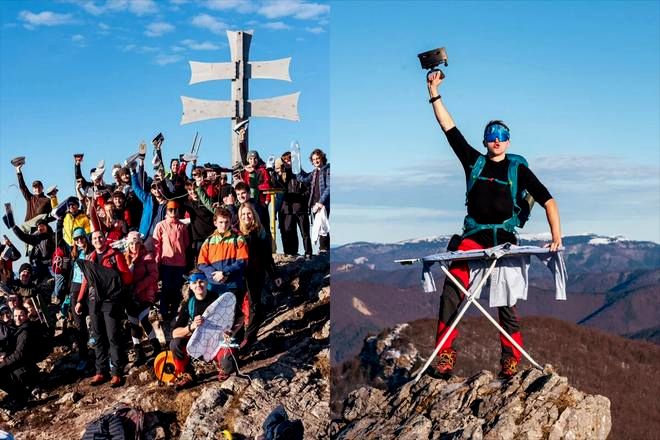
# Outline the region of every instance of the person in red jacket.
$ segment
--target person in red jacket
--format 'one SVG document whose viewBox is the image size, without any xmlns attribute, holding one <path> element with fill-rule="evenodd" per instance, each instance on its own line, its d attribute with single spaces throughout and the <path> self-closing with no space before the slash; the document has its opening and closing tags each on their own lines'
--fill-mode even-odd
<svg viewBox="0 0 660 440">
<path fill-rule="evenodd" d="M 83 273 L 83 278 L 75 310 L 78 315 L 82 313 L 82 301 L 89 295 L 89 310 L 91 321 L 92 333 L 96 341 L 95 349 L 96 361 L 96 374 L 90 384 L 94 386 L 105 383 L 108 379 L 109 362 L 111 358 L 111 387 L 117 387 L 123 384 L 123 367 L 125 363 L 124 354 L 120 346 L 120 332 L 121 322 L 124 315 L 124 305 L 122 301 L 124 286 L 130 285 L 133 280 L 133 276 L 127 264 L 123 254 L 107 245 L 105 237 L 101 231 L 93 231 L 92 236 L 92 244 L 95 249 L 84 261 L 78 260 L 77 263 Z"/>
<path fill-rule="evenodd" d="M 153 356 L 157 355 L 162 350 L 161 345 L 149 320 L 149 312 L 154 303 L 158 287 L 159 273 L 153 254 L 148 251 L 143 244 L 143 240 L 138 231 L 130 231 L 127 237 L 127 248 L 124 254 L 129 268 L 133 274 L 132 294 L 126 308 L 130 326 L 136 365 L 142 364 L 147 360 L 140 343 L 143 330 L 147 335 L 153 348 Z"/>
<path fill-rule="evenodd" d="M 247 153 L 247 159 L 248 165 L 244 166 L 244 170 L 241 174 L 241 180 L 249 186 L 250 190 L 250 196 L 264 206 L 268 201 L 268 196 L 262 192 L 271 188 L 270 177 L 265 165 L 261 160 L 257 151 L 252 150 Z"/>
</svg>

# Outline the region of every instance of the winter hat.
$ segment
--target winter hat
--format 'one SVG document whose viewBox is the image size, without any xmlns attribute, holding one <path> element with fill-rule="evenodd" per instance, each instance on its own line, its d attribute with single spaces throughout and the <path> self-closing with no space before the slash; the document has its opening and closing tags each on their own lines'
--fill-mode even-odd
<svg viewBox="0 0 660 440">
<path fill-rule="evenodd" d="M 259 155 L 257 151 L 255 150 L 250 150 L 247 154 L 246 158 L 249 159 L 253 157 L 259 158 Z"/>
<path fill-rule="evenodd" d="M 23 263 L 19 268 L 18 274 L 19 272 L 19 274 L 25 270 L 29 270 L 31 274 L 32 272 L 32 266 L 28 263 Z"/>
<path fill-rule="evenodd" d="M 77 238 L 86 236 L 86 232 L 84 228 L 80 227 L 76 227 L 73 231 L 72 236 L 74 240 Z"/>
<path fill-rule="evenodd" d="M 141 242 L 142 241 L 142 237 L 139 231 L 130 231 L 127 235 L 126 241 L 129 243 Z"/>
</svg>

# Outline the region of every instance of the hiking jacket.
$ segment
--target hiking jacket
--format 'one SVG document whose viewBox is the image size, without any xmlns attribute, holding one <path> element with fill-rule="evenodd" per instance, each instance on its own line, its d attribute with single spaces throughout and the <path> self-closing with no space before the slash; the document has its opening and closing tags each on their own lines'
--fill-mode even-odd
<svg viewBox="0 0 660 440">
<path fill-rule="evenodd" d="M 47 224 L 47 231 L 43 233 L 36 232 L 32 234 L 29 234 L 20 229 L 18 226 L 14 226 L 12 230 L 19 239 L 33 247 L 30 251 L 29 258 L 30 262 L 36 267 L 38 272 L 41 273 L 41 270 L 45 267 L 46 271 L 50 265 L 53 253 L 55 249 L 55 240 L 53 231 L 51 227 Z"/>
<path fill-rule="evenodd" d="M 287 171 L 288 180 L 285 182 L 279 175 L 273 183 L 273 186 L 283 189 L 284 191 L 281 195 L 281 203 L 277 212 L 284 214 L 292 214 L 296 215 L 301 214 L 308 214 L 309 212 L 308 200 L 309 196 L 308 191 L 308 186 L 300 180 L 288 170 Z"/>
<path fill-rule="evenodd" d="M 149 231 L 153 214 L 153 209 L 155 201 L 153 196 L 149 193 L 144 191 L 140 184 L 137 173 L 132 172 L 131 175 L 132 188 L 139 201 L 142 203 L 143 208 L 140 222 L 139 231 L 143 237 L 149 237 Z"/>
<path fill-rule="evenodd" d="M 319 168 L 315 168 L 311 173 L 305 175 L 301 174 L 297 176 L 298 179 L 310 185 L 308 206 L 312 208 L 316 202 L 321 203 L 325 207 L 328 217 L 330 213 L 330 164 L 328 163 Z M 315 187 L 318 183 L 318 196 L 315 192 Z"/>
<path fill-rule="evenodd" d="M 188 213 L 190 220 L 190 224 L 191 240 L 194 242 L 201 242 L 214 232 L 215 227 L 213 223 L 213 212 L 207 208 L 201 200 L 196 201 L 186 200 L 183 205 L 184 211 Z"/>
<path fill-rule="evenodd" d="M 160 265 L 182 267 L 186 267 L 186 254 L 190 241 L 187 225 L 183 224 L 179 219 L 166 218 L 166 219 L 158 223 L 155 228 L 153 233 L 155 261 Z"/>
<path fill-rule="evenodd" d="M 101 257 L 101 261 L 97 261 L 97 251 L 95 250 L 86 257 L 85 261 L 93 262 L 107 269 L 113 269 L 117 271 L 124 286 L 132 284 L 133 279 L 133 275 L 129 269 L 123 254 L 116 250 L 108 246 L 105 252 Z M 84 270 L 82 267 L 83 277 L 78 297 L 79 302 L 84 300 L 87 294 L 89 282 L 87 278 L 84 274 Z M 108 292 L 100 292 L 101 296 L 102 295 Z"/>
<path fill-rule="evenodd" d="M 270 177 L 264 165 L 256 167 L 252 172 L 245 170 L 241 171 L 241 178 L 250 188 L 250 194 L 251 198 L 256 199 L 258 198 L 261 204 L 266 204 L 268 200 L 268 195 L 262 192 L 271 188 Z"/>
<path fill-rule="evenodd" d="M 0 362 L 0 369 L 14 370 L 23 367 L 34 366 L 36 355 L 35 351 L 38 344 L 42 343 L 39 339 L 38 334 L 38 330 L 34 324 L 30 321 L 26 321 L 18 327 L 16 329 L 13 336 L 13 351 L 7 354 L 4 360 Z"/>
<path fill-rule="evenodd" d="M 63 220 L 63 238 L 66 243 L 70 247 L 74 245 L 73 235 L 73 230 L 78 227 L 82 227 L 88 235 L 91 231 L 91 226 L 89 217 L 82 211 L 78 211 L 75 217 L 69 212 L 66 213 Z"/>
<path fill-rule="evenodd" d="M 272 241 L 263 227 L 262 229 L 253 231 L 248 234 L 243 236 L 248 247 L 248 259 L 245 272 L 245 278 L 251 278 L 262 279 L 267 272 L 271 278 L 274 278 L 275 272 L 275 266 L 272 255 Z"/>
<path fill-rule="evenodd" d="M 133 276 L 133 298 L 140 303 L 154 303 L 156 294 L 158 288 L 159 274 L 158 266 L 153 255 L 142 246 L 137 256 L 132 261 L 128 251 L 124 254 Z"/>
<path fill-rule="evenodd" d="M 22 172 L 18 172 L 17 176 L 20 190 L 27 203 L 26 215 L 25 216 L 25 221 L 28 221 L 38 215 L 43 214 L 47 214 L 51 212 L 51 202 L 49 198 L 43 194 L 40 195 L 32 194 L 25 183 Z"/>
<path fill-rule="evenodd" d="M 210 290 L 217 292 L 234 291 L 245 288 L 244 276 L 244 272 L 248 259 L 248 249 L 244 238 L 237 235 L 231 230 L 221 234 L 216 230 L 212 235 L 205 240 L 201 247 L 198 262 L 198 268 L 204 272 L 208 280 Z M 222 283 L 216 283 L 212 277 L 214 271 L 221 271 L 225 274 L 226 278 Z"/>
</svg>

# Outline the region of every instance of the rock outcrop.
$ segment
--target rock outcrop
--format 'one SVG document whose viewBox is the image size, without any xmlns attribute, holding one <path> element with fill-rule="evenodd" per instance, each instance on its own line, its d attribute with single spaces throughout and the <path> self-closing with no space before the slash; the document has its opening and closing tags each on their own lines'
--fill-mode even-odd
<svg viewBox="0 0 660 440">
<path fill-rule="evenodd" d="M 454 377 L 448 380 L 438 379 L 427 373 L 416 383 L 411 380 L 411 373 L 423 363 L 414 344 L 398 337 L 401 327 L 368 339 L 360 356 L 363 366 L 369 370 L 372 386 L 364 386 L 350 393 L 343 403 L 340 416 L 332 425 L 333 438 L 340 439 L 498 439 L 606 439 L 611 429 L 610 401 L 602 396 L 585 394 L 570 386 L 567 379 L 554 373 L 550 365 L 546 365 L 544 371 L 530 369 L 522 371 L 509 380 L 498 379 L 492 372 L 482 371 L 470 378 Z"/>
<path fill-rule="evenodd" d="M 264 298 L 267 312 L 256 343 L 250 352 L 241 356 L 239 363 L 241 375 L 234 375 L 221 384 L 217 382 L 215 366 L 196 362 L 200 384 L 177 393 L 172 387 L 158 384 L 151 369 L 146 366 L 131 368 L 126 386 L 115 390 L 106 385 L 96 388 L 88 387 L 89 378 L 80 380 L 70 356 L 61 348 L 47 361 L 49 370 L 42 384 L 43 398 L 30 403 L 28 408 L 12 413 L 0 412 L 0 428 L 11 432 L 19 439 L 71 439 L 80 438 L 86 424 L 119 403 L 140 407 L 147 412 L 145 439 L 214 439 L 225 429 L 236 434 L 233 438 L 252 438 L 261 433 L 264 419 L 279 404 L 284 405 L 290 419 L 301 419 L 305 429 L 305 438 L 325 438 L 330 421 L 329 408 L 329 319 L 330 305 L 329 266 L 327 257 L 315 257 L 310 262 L 278 255 L 276 261 L 280 274 L 286 281 L 286 285 L 279 293 Z"/>
</svg>

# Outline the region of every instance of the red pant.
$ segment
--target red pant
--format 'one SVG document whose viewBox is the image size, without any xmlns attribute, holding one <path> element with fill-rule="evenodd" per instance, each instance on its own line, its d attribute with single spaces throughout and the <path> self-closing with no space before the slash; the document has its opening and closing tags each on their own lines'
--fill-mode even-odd
<svg viewBox="0 0 660 440">
<path fill-rule="evenodd" d="M 464 294 L 447 278 L 444 285 L 440 303 L 438 327 L 436 335 L 436 348 L 453 321 L 464 298 Z M 520 323 L 516 311 L 515 306 L 511 307 L 498 307 L 498 316 L 500 324 L 522 348 L 523 343 L 520 331 Z M 469 270 L 468 263 L 464 261 L 451 263 L 449 271 L 464 286 L 469 286 Z M 500 340 L 502 348 L 502 356 L 512 356 L 519 362 L 522 354 L 500 333 Z M 464 238 L 458 246 L 458 250 L 465 251 L 485 248 L 469 238 Z M 441 348 L 452 348 L 454 340 L 459 335 L 455 327 Z"/>
</svg>

